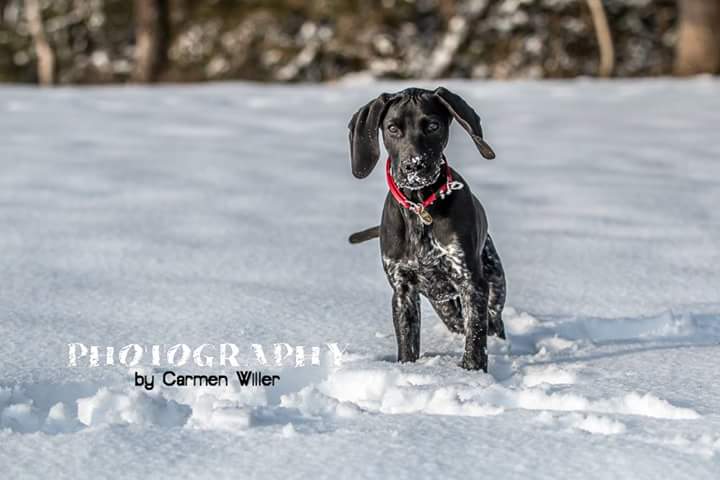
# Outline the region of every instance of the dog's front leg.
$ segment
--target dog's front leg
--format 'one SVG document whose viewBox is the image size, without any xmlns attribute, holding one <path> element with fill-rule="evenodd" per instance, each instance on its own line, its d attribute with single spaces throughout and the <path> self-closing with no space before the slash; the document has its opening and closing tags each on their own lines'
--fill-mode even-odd
<svg viewBox="0 0 720 480">
<path fill-rule="evenodd" d="M 416 286 L 405 278 L 397 278 L 392 285 L 394 292 L 392 302 L 392 309 L 393 319 L 398 349 L 398 362 L 414 362 L 419 358 L 420 344 L 420 302 L 419 293 Z"/>
<path fill-rule="evenodd" d="M 469 282 L 461 288 L 460 298 L 466 335 L 464 355 L 461 366 L 469 370 L 482 370 L 487 373 L 488 359 L 487 355 L 488 297 L 488 284 L 484 281 L 476 283 Z"/>
</svg>

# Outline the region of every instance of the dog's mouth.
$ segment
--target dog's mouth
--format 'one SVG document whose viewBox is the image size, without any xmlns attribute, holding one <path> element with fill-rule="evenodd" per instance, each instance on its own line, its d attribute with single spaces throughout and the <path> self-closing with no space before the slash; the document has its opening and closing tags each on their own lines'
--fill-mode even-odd
<svg viewBox="0 0 720 480">
<path fill-rule="evenodd" d="M 398 186 L 411 190 L 418 190 L 433 184 L 438 180 L 442 172 L 442 162 L 435 162 L 428 168 L 417 170 L 411 170 L 407 171 L 400 169 L 399 175 L 395 175 L 395 181 Z"/>
</svg>

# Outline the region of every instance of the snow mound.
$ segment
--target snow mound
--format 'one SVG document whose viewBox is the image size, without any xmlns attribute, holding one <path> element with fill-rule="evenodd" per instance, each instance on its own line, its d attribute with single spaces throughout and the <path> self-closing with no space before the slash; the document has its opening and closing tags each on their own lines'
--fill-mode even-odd
<svg viewBox="0 0 720 480">
<path fill-rule="evenodd" d="M 424 355 L 416 365 L 401 365 L 350 353 L 342 367 L 333 367 L 328 357 L 320 366 L 281 369 L 273 372 L 288 380 L 270 388 L 230 386 L 185 388 L 159 387 L 148 393 L 129 384 L 136 370 L 130 369 L 124 383 L 114 385 L 45 387 L 34 385 L 0 388 L 0 421 L 3 427 L 19 433 L 70 433 L 86 427 L 127 424 L 236 432 L 275 425 L 296 425 L 307 431 L 326 431 L 328 423 L 373 414 L 399 415 L 414 414 L 471 417 L 497 416 L 509 411 L 578 412 L 564 418 L 560 425 L 593 433 L 622 434 L 626 428 L 621 421 L 604 415 L 646 417 L 671 420 L 696 420 L 702 416 L 691 408 L 677 406 L 651 393 L 625 392 L 615 396 L 594 398 L 574 392 L 573 388 L 587 381 L 584 362 L 556 363 L 558 359 L 592 350 L 599 339 L 608 342 L 604 329 L 592 328 L 592 320 L 541 322 L 532 316 L 509 307 L 505 313 L 511 342 L 490 339 L 491 363 L 490 374 L 463 371 L 457 367 L 462 351 L 462 336 L 447 336 L 450 352 L 442 355 Z M 696 330 L 687 316 L 681 316 L 682 329 L 664 327 L 679 324 L 676 316 L 663 314 L 643 322 L 644 328 L 634 325 L 631 332 L 615 332 L 625 341 L 636 335 L 635 340 L 686 338 Z M 512 352 L 516 344 L 533 346 L 523 360 Z M 34 403 L 42 398 L 48 408 L 38 408 Z M 141 374 L 153 374 L 151 369 L 138 369 Z M 559 339 L 558 332 L 568 338 Z"/>
<path fill-rule="evenodd" d="M 191 412 L 191 408 L 160 396 L 151 396 L 139 390 L 121 391 L 101 388 L 94 396 L 78 400 L 78 419 L 87 426 L 95 426 L 107 424 L 123 424 L 156 425 L 164 427 L 174 427 L 184 425 Z"/>
</svg>

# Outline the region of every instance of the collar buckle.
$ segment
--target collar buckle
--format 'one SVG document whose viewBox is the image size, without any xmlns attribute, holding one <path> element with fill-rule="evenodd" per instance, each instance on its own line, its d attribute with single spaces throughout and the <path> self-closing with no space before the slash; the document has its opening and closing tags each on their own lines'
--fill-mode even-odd
<svg viewBox="0 0 720 480">
<path fill-rule="evenodd" d="M 458 181 L 451 181 L 447 183 L 448 192 L 458 190 L 464 188 L 464 184 L 462 182 Z"/>
</svg>

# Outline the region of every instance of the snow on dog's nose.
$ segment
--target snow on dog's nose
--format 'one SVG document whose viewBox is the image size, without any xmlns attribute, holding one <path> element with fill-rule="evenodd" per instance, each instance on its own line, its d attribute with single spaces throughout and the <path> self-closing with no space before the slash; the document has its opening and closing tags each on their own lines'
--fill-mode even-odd
<svg viewBox="0 0 720 480">
<path fill-rule="evenodd" d="M 403 165 L 404 170 L 409 171 L 419 171 L 424 170 L 427 166 L 426 156 L 422 155 L 413 155 L 406 160 Z"/>
</svg>

